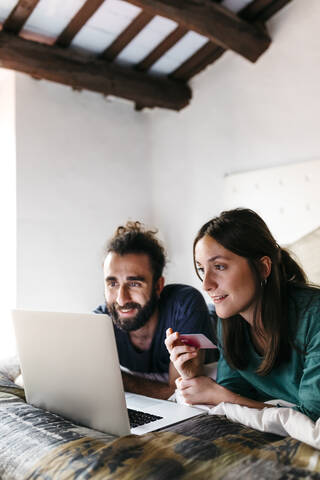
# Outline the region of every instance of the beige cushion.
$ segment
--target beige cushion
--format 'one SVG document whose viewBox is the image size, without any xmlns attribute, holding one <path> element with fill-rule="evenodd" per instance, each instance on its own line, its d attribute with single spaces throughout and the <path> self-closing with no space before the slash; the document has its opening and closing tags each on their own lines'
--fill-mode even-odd
<svg viewBox="0 0 320 480">
<path fill-rule="evenodd" d="M 292 244 L 288 245 L 289 250 L 293 252 L 300 265 L 302 266 L 308 277 L 309 281 L 320 285 L 320 226 L 317 229 L 306 235 Z"/>
</svg>

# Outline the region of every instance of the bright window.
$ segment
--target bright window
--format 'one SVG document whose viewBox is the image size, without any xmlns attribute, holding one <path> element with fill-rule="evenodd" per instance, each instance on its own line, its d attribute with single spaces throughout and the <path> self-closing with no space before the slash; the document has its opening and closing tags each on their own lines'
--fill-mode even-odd
<svg viewBox="0 0 320 480">
<path fill-rule="evenodd" d="M 1 358 L 15 354 L 15 344 L 11 319 L 10 310 L 16 306 L 16 160 L 15 137 L 15 77 L 13 72 L 4 69 L 0 69 L 0 143 L 1 147 L 0 164 L 0 259 L 1 270 L 0 279 L 0 357 Z"/>
</svg>

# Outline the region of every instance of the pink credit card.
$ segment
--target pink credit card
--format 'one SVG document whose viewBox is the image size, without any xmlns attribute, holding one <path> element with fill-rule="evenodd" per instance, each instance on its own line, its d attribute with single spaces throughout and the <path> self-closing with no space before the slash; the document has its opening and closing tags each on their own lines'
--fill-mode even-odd
<svg viewBox="0 0 320 480">
<path fill-rule="evenodd" d="M 182 334 L 178 337 L 182 342 L 188 345 L 193 346 L 197 348 L 204 349 L 211 349 L 218 348 L 203 334 Z"/>
</svg>

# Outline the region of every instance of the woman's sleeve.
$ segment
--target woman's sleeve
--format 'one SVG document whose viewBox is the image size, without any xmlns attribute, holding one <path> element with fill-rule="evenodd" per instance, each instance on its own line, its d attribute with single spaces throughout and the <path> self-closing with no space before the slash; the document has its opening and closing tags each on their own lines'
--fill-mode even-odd
<svg viewBox="0 0 320 480">
<path fill-rule="evenodd" d="M 306 347 L 306 351 L 303 372 L 299 387 L 299 402 L 296 408 L 299 411 L 305 414 L 315 421 L 320 417 L 320 330 L 319 326 L 320 322 L 320 312 L 318 311 L 311 314 L 309 314 L 309 327 L 307 331 L 305 342 Z"/>
<path fill-rule="evenodd" d="M 259 396 L 258 393 L 247 380 L 242 377 L 239 371 L 231 368 L 226 361 L 223 355 L 222 350 L 220 350 L 220 355 L 218 363 L 217 376 L 217 382 L 221 385 L 235 393 L 253 400 L 259 400 Z"/>
<path fill-rule="evenodd" d="M 217 342 L 219 349 L 219 358 L 217 372 L 217 382 L 221 385 L 235 393 L 239 394 L 242 396 L 255 400 L 259 399 L 258 393 L 252 385 L 243 377 L 239 371 L 230 367 L 225 358 L 223 352 L 222 341 L 221 320 L 218 320 L 217 327 Z"/>
</svg>

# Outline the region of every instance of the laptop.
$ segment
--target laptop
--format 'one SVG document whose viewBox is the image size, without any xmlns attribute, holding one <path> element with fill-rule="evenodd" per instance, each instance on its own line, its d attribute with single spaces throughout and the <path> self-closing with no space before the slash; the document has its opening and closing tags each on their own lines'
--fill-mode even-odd
<svg viewBox="0 0 320 480">
<path fill-rule="evenodd" d="M 14 310 L 12 314 L 27 403 L 58 414 L 79 424 L 104 432 L 120 436 L 132 433 L 141 434 L 163 428 L 167 426 L 204 413 L 204 410 L 167 401 L 124 392 L 112 320 L 108 315 L 95 314 L 49 312 Z M 130 428 L 129 414 L 133 423 Z"/>
</svg>

